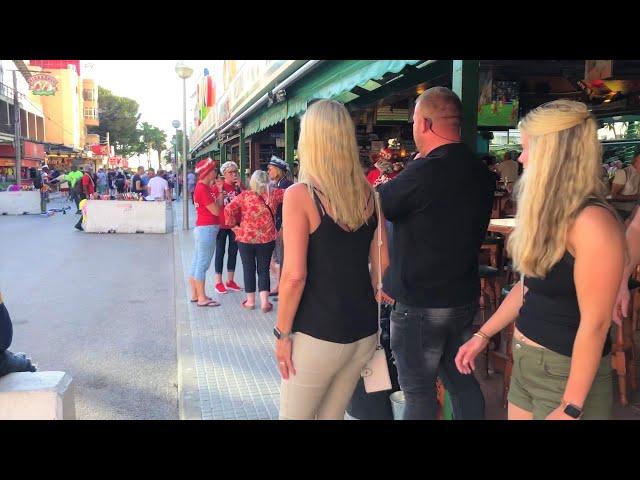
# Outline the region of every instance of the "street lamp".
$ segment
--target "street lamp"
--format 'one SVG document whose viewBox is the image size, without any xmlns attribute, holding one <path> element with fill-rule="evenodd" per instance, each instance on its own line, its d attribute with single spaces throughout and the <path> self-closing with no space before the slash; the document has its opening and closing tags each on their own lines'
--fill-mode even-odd
<svg viewBox="0 0 640 480">
<path fill-rule="evenodd" d="M 174 149 L 175 155 L 174 164 L 176 168 L 176 172 L 179 177 L 180 173 L 178 167 L 178 130 L 181 124 L 179 120 L 175 120 L 171 123 L 176 132 L 174 140 Z M 176 177 L 176 182 L 177 198 L 184 190 L 184 185 L 182 191 L 178 188 L 179 183 Z"/>
<path fill-rule="evenodd" d="M 179 78 L 183 79 L 183 193 L 187 187 L 187 150 L 186 143 L 187 145 L 186 124 L 186 80 L 193 74 L 193 69 L 187 65 L 183 61 L 179 61 L 175 66 L 175 70 Z M 187 195 L 183 195 L 183 230 L 189 230 Z"/>
</svg>

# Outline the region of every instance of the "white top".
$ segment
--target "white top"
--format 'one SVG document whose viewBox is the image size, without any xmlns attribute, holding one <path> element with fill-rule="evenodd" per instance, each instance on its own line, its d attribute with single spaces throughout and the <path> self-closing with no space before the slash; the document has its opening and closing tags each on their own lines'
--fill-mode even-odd
<svg viewBox="0 0 640 480">
<path fill-rule="evenodd" d="M 157 199 L 165 200 L 166 196 L 165 192 L 169 190 L 168 182 L 163 178 L 159 176 L 156 176 L 149 180 L 148 187 L 149 192 L 149 196 L 153 197 Z"/>
</svg>

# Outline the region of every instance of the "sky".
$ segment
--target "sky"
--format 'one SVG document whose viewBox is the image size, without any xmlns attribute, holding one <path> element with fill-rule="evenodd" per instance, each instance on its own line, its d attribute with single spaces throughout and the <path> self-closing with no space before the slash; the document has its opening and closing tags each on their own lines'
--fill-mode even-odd
<svg viewBox="0 0 640 480">
<path fill-rule="evenodd" d="M 175 131 L 172 126 L 172 121 L 176 119 L 183 123 L 182 104 L 182 81 L 175 72 L 174 67 L 178 60 L 84 60 L 83 67 L 90 67 L 93 63 L 93 72 L 92 76 L 100 86 L 109 90 L 116 95 L 131 98 L 139 103 L 140 122 L 148 122 L 164 131 L 169 142 Z M 185 62 L 195 70 L 192 77 L 187 80 L 187 123 L 191 117 L 190 108 L 192 103 L 190 96 L 195 90 L 196 81 L 202 74 L 205 67 L 214 72 L 217 60 L 190 60 Z M 88 69 L 84 68 L 82 75 L 89 74 Z"/>
</svg>

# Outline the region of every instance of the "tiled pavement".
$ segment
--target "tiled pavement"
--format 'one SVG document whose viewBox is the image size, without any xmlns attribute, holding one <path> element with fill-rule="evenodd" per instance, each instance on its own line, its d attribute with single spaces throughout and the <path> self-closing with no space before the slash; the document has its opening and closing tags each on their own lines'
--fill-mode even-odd
<svg viewBox="0 0 640 480">
<path fill-rule="evenodd" d="M 181 418 L 210 420 L 277 419 L 279 406 L 279 375 L 273 353 L 274 338 L 271 332 L 276 319 L 276 309 L 265 315 L 258 307 L 252 311 L 245 310 L 240 304 L 245 299 L 244 292 L 230 292 L 225 295 L 217 295 L 213 288 L 213 263 L 207 275 L 207 294 L 222 303 L 221 307 L 198 307 L 189 301 L 188 269 L 191 263 L 194 244 L 192 227 L 189 231 L 182 230 L 182 203 L 174 202 L 176 260 L 180 261 L 182 268 L 177 264 L 175 281 L 181 281 L 185 287 L 176 289 L 176 301 L 180 300 L 184 306 L 182 315 L 178 314 L 179 334 L 182 341 L 178 351 L 181 388 Z M 241 262 L 238 254 L 236 273 L 236 282 L 243 286 Z M 191 205 L 189 225 L 193 226 L 195 213 Z"/>
</svg>

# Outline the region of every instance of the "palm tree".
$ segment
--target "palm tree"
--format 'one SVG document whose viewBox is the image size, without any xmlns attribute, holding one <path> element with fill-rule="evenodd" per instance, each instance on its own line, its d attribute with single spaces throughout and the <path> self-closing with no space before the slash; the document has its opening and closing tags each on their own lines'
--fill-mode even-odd
<svg viewBox="0 0 640 480">
<path fill-rule="evenodd" d="M 161 167 L 162 151 L 167 149 L 166 145 L 166 141 L 167 137 L 165 132 L 156 127 L 153 127 L 153 133 L 151 143 L 151 147 L 158 152 L 159 167 Z"/>
</svg>

